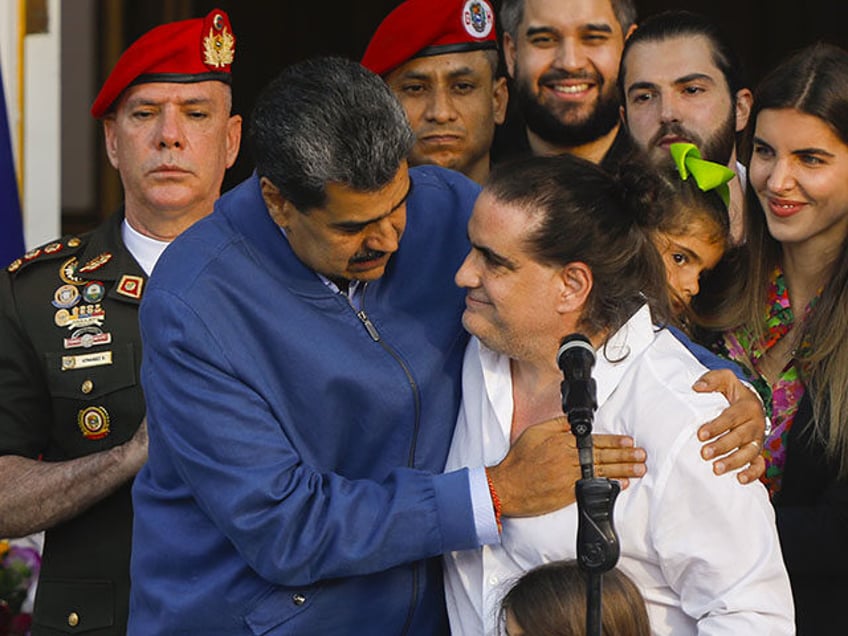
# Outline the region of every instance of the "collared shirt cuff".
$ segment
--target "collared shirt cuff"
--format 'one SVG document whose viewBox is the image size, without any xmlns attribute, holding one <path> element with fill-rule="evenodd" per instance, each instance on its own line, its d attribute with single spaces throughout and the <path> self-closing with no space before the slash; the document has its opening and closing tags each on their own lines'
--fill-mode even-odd
<svg viewBox="0 0 848 636">
<path fill-rule="evenodd" d="M 475 526 L 480 545 L 488 545 L 501 543 L 496 521 L 493 504 L 484 467 L 478 467 L 468 469 L 469 483 Z"/>
</svg>

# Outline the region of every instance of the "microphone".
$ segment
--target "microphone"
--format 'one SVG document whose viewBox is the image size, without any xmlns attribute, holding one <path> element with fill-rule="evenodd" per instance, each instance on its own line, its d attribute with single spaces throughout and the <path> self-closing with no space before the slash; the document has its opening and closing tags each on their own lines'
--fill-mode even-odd
<svg viewBox="0 0 848 636">
<path fill-rule="evenodd" d="M 567 416 L 576 440 L 582 478 L 575 483 L 575 491 L 578 514 L 578 522 L 576 547 L 578 562 L 582 570 L 587 573 L 587 594 L 586 635 L 599 636 L 602 632 L 601 602 L 603 573 L 614 567 L 620 555 L 620 547 L 613 522 L 613 506 L 620 489 L 619 484 L 609 479 L 594 477 L 592 441 L 592 425 L 597 404 L 596 383 L 591 374 L 595 363 L 595 351 L 587 337 L 576 332 L 562 339 L 557 355 L 557 363 L 564 377 L 561 387 L 563 410 Z"/>
<path fill-rule="evenodd" d="M 594 412 L 597 408 L 596 395 L 596 384 L 591 374 L 595 363 L 595 351 L 587 337 L 577 332 L 562 338 L 557 355 L 557 363 L 564 377 L 561 387 L 563 411 L 567 414 L 572 430 L 578 441 L 591 433 Z"/>
</svg>

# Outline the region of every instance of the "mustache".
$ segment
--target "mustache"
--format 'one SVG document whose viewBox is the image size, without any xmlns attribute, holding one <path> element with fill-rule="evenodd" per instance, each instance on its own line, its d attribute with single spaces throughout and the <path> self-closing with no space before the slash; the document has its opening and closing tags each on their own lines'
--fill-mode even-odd
<svg viewBox="0 0 848 636">
<path fill-rule="evenodd" d="M 358 263 L 365 262 L 378 259 L 384 257 L 387 252 L 371 250 L 367 250 L 354 255 L 350 260 L 351 263 Z"/>
<path fill-rule="evenodd" d="M 650 140 L 650 146 L 658 145 L 663 138 L 667 136 L 675 136 L 687 139 L 700 148 L 702 144 L 699 137 L 689 131 L 677 122 L 666 122 L 661 124 L 656 134 Z"/>
</svg>

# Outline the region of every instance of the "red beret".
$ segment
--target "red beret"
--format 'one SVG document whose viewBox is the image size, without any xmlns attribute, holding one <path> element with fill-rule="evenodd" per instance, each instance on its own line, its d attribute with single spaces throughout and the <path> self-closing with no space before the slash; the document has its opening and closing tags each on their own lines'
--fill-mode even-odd
<svg viewBox="0 0 848 636">
<path fill-rule="evenodd" d="M 91 115 L 98 119 L 108 113 L 123 91 L 130 85 L 151 82 L 164 82 L 187 83 L 211 80 L 231 81 L 230 67 L 233 60 L 235 40 L 228 16 L 223 10 L 215 9 L 205 17 L 174 22 L 155 27 L 137 39 L 122 55 L 102 87 L 91 108 Z"/>
<path fill-rule="evenodd" d="M 389 14 L 381 23 L 372 37 L 361 60 L 362 65 L 380 75 L 384 75 L 413 58 L 443 54 L 497 48 L 494 12 L 488 0 L 406 0 Z"/>
</svg>

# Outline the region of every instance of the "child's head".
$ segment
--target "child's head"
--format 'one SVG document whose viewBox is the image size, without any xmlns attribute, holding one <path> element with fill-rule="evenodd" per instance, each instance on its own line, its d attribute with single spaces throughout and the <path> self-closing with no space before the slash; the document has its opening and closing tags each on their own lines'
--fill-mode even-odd
<svg viewBox="0 0 848 636">
<path fill-rule="evenodd" d="M 729 245 L 729 218 L 726 206 L 716 191 L 702 191 L 692 179 L 684 181 L 676 174 L 660 174 L 661 197 L 659 201 L 656 226 L 650 231 L 650 235 L 665 264 L 671 304 L 677 316 L 687 314 L 693 297 L 699 293 L 701 275 L 713 269 L 721 259 Z"/>
<path fill-rule="evenodd" d="M 587 579 L 576 561 L 556 561 L 535 568 L 527 572 L 515 583 L 502 600 L 500 622 L 505 634 L 509 636 L 529 635 L 536 636 L 557 636 L 563 634 L 584 634 L 586 625 Z M 601 607 L 602 632 L 604 636 L 650 636 L 650 626 L 644 600 L 636 585 L 622 572 L 615 568 L 603 575 Z"/>
<path fill-rule="evenodd" d="M 720 165 L 701 160 L 695 147 L 690 144 L 672 144 L 679 147 L 686 146 L 689 152 L 676 152 L 676 170 L 655 171 L 645 162 L 637 157 L 622 167 L 622 177 L 634 190 L 640 224 L 645 228 L 662 258 L 665 266 L 670 304 L 675 315 L 679 318 L 688 317 L 692 298 L 699 292 L 701 275 L 715 267 L 729 246 L 730 226 L 726 201 L 728 196 L 726 182 L 733 176 L 732 172 Z M 702 175 L 704 168 L 708 173 L 707 178 Z"/>
</svg>

